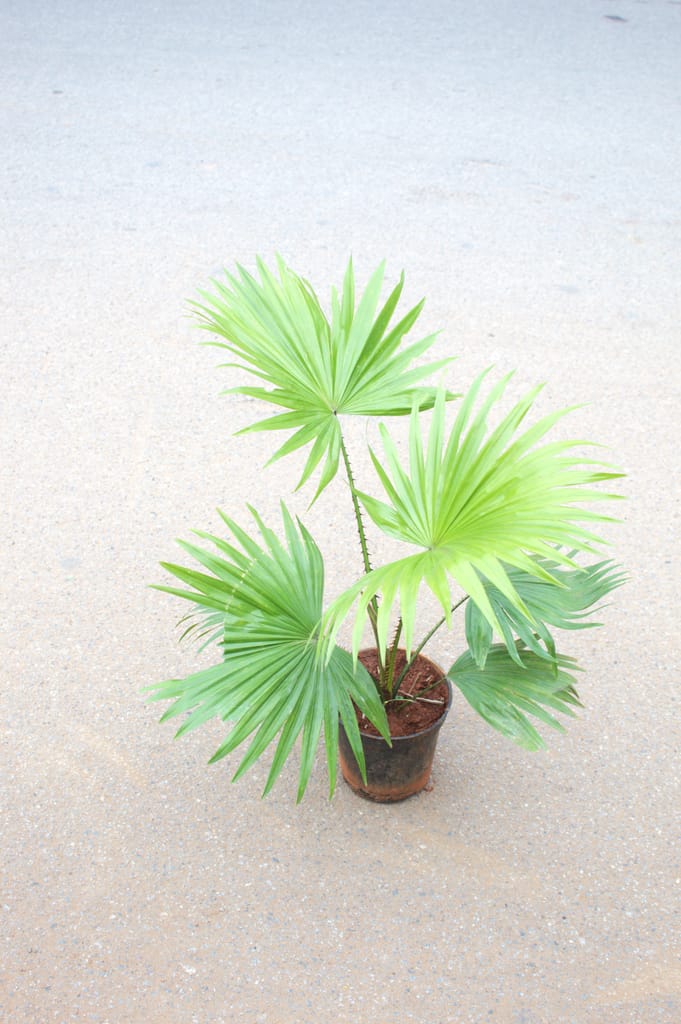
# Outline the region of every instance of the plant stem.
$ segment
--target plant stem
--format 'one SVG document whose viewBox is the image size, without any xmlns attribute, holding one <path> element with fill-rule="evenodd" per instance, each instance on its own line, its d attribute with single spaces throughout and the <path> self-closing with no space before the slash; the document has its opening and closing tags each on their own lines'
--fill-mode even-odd
<svg viewBox="0 0 681 1024">
<path fill-rule="evenodd" d="M 423 649 L 435 633 L 447 620 L 447 616 L 444 616 L 425 636 L 413 652 L 411 657 L 406 664 L 394 688 L 394 692 L 398 691 L 407 673 Z M 466 595 L 451 607 L 450 615 L 468 600 L 469 595 Z"/>
<path fill-rule="evenodd" d="M 389 653 L 386 669 L 386 677 L 384 683 L 384 689 L 386 694 L 389 699 L 393 699 L 396 689 L 394 684 L 395 668 L 399 640 L 401 635 L 403 622 L 400 616 L 395 632 Z"/>
<path fill-rule="evenodd" d="M 340 449 L 342 454 L 348 482 L 352 499 L 356 525 L 360 544 L 365 574 L 371 572 L 371 565 L 359 500 L 357 496 L 353 474 L 344 440 L 341 435 Z M 383 682 L 384 668 L 380 653 L 377 626 L 377 615 L 378 611 L 377 600 L 374 596 L 368 607 L 368 614 L 372 629 L 378 655 L 380 678 Z"/>
</svg>

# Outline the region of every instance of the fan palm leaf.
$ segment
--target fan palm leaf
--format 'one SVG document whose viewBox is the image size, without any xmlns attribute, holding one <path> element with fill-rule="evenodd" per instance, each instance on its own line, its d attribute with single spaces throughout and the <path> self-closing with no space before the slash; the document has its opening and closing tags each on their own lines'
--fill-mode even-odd
<svg viewBox="0 0 681 1024">
<path fill-rule="evenodd" d="M 233 778 L 239 778 L 278 736 L 278 740 L 263 795 L 269 792 L 297 738 L 302 734 L 298 800 L 302 799 L 309 778 L 320 735 L 324 731 L 331 795 L 336 783 L 338 723 L 341 719 L 362 772 L 364 760 L 353 700 L 389 742 L 386 716 L 373 681 L 362 665 L 355 665 L 349 653 L 335 646 L 328 661 L 320 656 L 319 627 L 322 614 L 324 575 L 320 551 L 306 528 L 281 506 L 286 543 L 282 543 L 251 509 L 261 537 L 257 541 L 228 517 L 220 513 L 231 534 L 229 541 L 200 531 L 197 535 L 213 543 L 217 552 L 182 541 L 180 546 L 207 571 L 162 562 L 167 571 L 190 589 L 162 585 L 155 588 L 188 599 L 206 614 L 209 629 L 222 617 L 222 662 L 182 679 L 173 679 L 153 686 L 153 700 L 173 700 L 161 721 L 182 715 L 187 716 L 176 735 L 182 735 L 214 717 L 233 722 L 233 727 L 210 761 L 218 761 L 252 736 L 251 742 Z"/>
<path fill-rule="evenodd" d="M 563 725 L 549 712 L 557 712 L 574 717 L 574 708 L 581 706 L 575 687 L 576 680 L 572 673 L 578 669 L 574 660 L 562 655 L 556 655 L 554 670 L 532 651 L 522 651 L 522 665 L 512 658 L 505 645 L 497 644 L 489 650 L 484 668 L 477 666 L 470 651 L 466 651 L 447 672 L 448 677 L 478 714 L 493 727 L 525 749 L 536 750 L 545 748 L 545 742 L 528 716 L 559 731 L 564 731 Z"/>
<path fill-rule="evenodd" d="M 609 593 L 624 583 L 625 575 L 617 565 L 609 560 L 602 560 L 584 567 L 566 568 L 551 559 L 537 558 L 537 562 L 556 581 L 552 583 L 508 564 L 504 568 L 515 590 L 532 616 L 529 620 L 494 586 L 484 577 L 481 581 L 501 629 L 502 636 L 509 652 L 518 664 L 522 664 L 522 657 L 514 641 L 515 636 L 539 657 L 552 661 L 555 657 L 555 646 L 549 626 L 566 630 L 590 628 L 599 624 L 588 617 Z M 465 625 L 467 642 L 478 666 L 484 668 L 487 654 L 492 644 L 492 627 L 474 602 L 469 601 L 466 608 Z"/>
<path fill-rule="evenodd" d="M 555 586 L 558 582 L 541 561 L 547 558 L 569 568 L 576 568 L 573 559 L 561 553 L 559 548 L 592 553 L 601 539 L 590 529 L 593 523 L 610 518 L 579 506 L 586 502 L 614 497 L 597 489 L 597 484 L 622 475 L 575 452 L 581 441 L 543 441 L 546 434 L 569 409 L 547 416 L 522 432 L 518 430 L 540 389 L 532 389 L 491 430 L 486 419 L 502 396 L 511 375 L 498 382 L 476 406 L 487 371 L 472 385 L 449 432 L 445 425 L 445 393 L 438 393 L 427 439 L 422 438 L 418 407 L 414 407 L 410 423 L 408 468 L 404 468 L 398 449 L 382 423 L 380 427 L 384 452 L 381 459 L 371 450 L 372 461 L 388 500 L 384 502 L 361 492 L 358 496 L 370 517 L 383 532 L 420 550 L 370 572 L 334 601 L 324 626 L 331 641 L 346 615 L 357 601 L 353 648 L 357 652 L 368 604 L 380 595 L 377 629 L 380 649 L 385 652 L 393 609 L 398 603 L 406 647 L 412 649 L 418 591 L 425 583 L 441 605 L 448 623 L 455 599 L 452 583 L 469 595 L 488 624 L 503 636 L 499 617 L 489 597 L 488 584 L 494 586 L 511 607 L 534 623 L 535 617 L 508 572 L 509 566 Z"/>
<path fill-rule="evenodd" d="M 346 271 L 341 295 L 332 292 L 331 317 L 326 316 L 312 287 L 277 258 L 278 277 L 258 258 L 258 278 L 239 266 L 235 274 L 226 274 L 225 282 L 212 280 L 212 291 L 200 292 L 202 301 L 191 303 L 200 327 L 224 339 L 208 343 L 227 349 L 237 360 L 235 365 L 250 372 L 263 382 L 260 386 L 237 386 L 227 391 L 257 398 L 285 410 L 256 422 L 242 431 L 287 430 L 293 433 L 273 455 L 270 462 L 303 447 L 311 446 L 298 486 L 302 486 L 323 460 L 316 497 L 337 473 L 342 439 L 339 415 L 388 416 L 409 414 L 416 398 L 422 408 L 432 407 L 436 390 L 420 385 L 423 378 L 451 361 L 447 358 L 422 367 L 413 364 L 434 342 L 436 334 L 401 348 L 423 307 L 422 301 L 391 326 L 404 284 L 403 274 L 384 304 L 378 308 L 384 276 L 384 263 L 376 269 L 356 305 L 354 269 L 351 260 Z"/>
</svg>

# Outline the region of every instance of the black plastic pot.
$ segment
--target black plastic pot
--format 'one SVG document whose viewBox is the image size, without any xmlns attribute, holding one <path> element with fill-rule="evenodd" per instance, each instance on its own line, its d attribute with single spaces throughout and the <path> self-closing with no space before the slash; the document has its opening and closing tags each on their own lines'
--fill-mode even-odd
<svg viewBox="0 0 681 1024">
<path fill-rule="evenodd" d="M 367 780 L 365 784 L 341 721 L 339 725 L 339 757 L 342 775 L 348 785 L 358 794 L 368 799 L 379 802 L 396 802 L 407 798 L 424 789 L 430 778 L 435 750 L 440 729 L 446 718 L 452 701 L 452 687 L 447 679 L 443 677 L 448 689 L 447 705 L 440 718 L 423 731 L 409 735 L 393 737 L 390 747 L 382 737 L 360 732 L 365 759 Z"/>
</svg>

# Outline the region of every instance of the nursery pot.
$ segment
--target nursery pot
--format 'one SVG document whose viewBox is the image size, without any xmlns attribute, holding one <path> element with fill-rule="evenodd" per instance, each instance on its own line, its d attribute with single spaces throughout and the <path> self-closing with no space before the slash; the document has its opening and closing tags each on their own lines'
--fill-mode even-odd
<svg viewBox="0 0 681 1024">
<path fill-rule="evenodd" d="M 392 736 L 392 747 L 382 737 L 369 734 L 360 728 L 361 739 L 365 760 L 367 780 L 365 784 L 342 723 L 339 723 L 339 758 L 342 775 L 347 784 L 358 794 L 368 799 L 379 802 L 395 802 L 408 798 L 424 789 L 430 778 L 435 750 L 440 729 L 446 718 L 452 701 L 452 687 L 441 668 L 420 654 L 418 660 L 435 669 L 447 687 L 447 702 L 439 718 L 426 728 L 408 735 Z"/>
</svg>

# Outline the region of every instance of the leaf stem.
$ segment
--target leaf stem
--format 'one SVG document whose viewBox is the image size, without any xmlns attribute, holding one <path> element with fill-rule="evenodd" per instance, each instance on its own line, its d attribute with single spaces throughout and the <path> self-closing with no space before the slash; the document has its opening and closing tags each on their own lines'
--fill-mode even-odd
<svg viewBox="0 0 681 1024">
<path fill-rule="evenodd" d="M 425 636 L 412 653 L 411 657 L 407 662 L 394 688 L 394 691 L 399 691 L 401 685 L 409 670 L 412 666 L 423 649 L 432 637 L 447 620 L 447 616 L 443 616 L 429 632 Z M 451 607 L 450 614 L 457 610 L 460 607 L 469 599 L 469 595 L 466 595 Z"/>
<path fill-rule="evenodd" d="M 395 632 L 392 643 L 390 647 L 383 688 L 388 698 L 393 699 L 397 688 L 394 684 L 395 670 L 396 661 L 398 650 L 398 645 L 403 626 L 403 621 L 400 616 Z"/>
<path fill-rule="evenodd" d="M 365 573 L 368 574 L 372 570 L 365 531 L 359 501 L 356 490 L 354 478 L 348 454 L 343 438 L 341 434 L 340 448 L 342 455 L 352 500 Z M 381 660 L 377 626 L 378 603 L 375 596 L 368 605 L 368 614 L 378 655 L 380 677 L 383 681 L 384 673 L 384 667 Z"/>
</svg>

